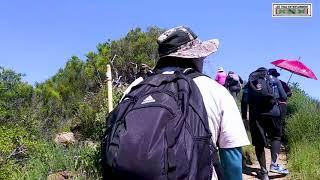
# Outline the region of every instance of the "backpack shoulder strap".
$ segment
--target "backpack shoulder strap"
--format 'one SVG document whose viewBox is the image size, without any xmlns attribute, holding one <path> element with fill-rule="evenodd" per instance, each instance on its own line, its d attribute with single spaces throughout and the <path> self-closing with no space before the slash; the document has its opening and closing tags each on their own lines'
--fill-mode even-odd
<svg viewBox="0 0 320 180">
<path fill-rule="evenodd" d="M 195 70 L 196 69 L 188 68 L 183 70 L 183 74 L 184 74 L 188 77 L 192 79 L 193 79 L 200 76 L 205 76 L 210 78 L 210 77 L 200 72 Z"/>
</svg>

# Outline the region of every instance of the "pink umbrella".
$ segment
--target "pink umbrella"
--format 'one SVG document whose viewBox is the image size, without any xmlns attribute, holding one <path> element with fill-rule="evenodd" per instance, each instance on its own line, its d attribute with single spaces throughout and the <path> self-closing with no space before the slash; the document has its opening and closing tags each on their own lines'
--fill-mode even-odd
<svg viewBox="0 0 320 180">
<path fill-rule="evenodd" d="M 272 62 L 270 63 L 278 67 L 289 71 L 295 74 L 303 76 L 309 78 L 317 80 L 317 78 L 310 68 L 309 68 L 301 62 L 298 60 L 290 60 L 280 59 Z M 292 75 L 292 73 L 289 79 L 289 81 Z"/>
</svg>

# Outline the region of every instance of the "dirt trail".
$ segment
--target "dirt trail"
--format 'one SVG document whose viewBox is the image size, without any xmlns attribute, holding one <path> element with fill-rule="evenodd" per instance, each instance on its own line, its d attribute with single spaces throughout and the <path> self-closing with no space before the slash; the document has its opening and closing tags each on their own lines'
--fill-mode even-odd
<svg viewBox="0 0 320 180">
<path fill-rule="evenodd" d="M 257 161 L 255 161 L 254 160 L 253 165 L 247 165 L 247 168 L 244 168 L 243 175 L 243 180 L 254 180 L 259 179 L 257 175 L 257 173 L 260 168 L 260 167 Z M 286 180 L 290 179 L 289 176 L 285 176 L 275 173 L 273 173 L 269 172 L 269 178 L 272 179 L 282 180 Z M 284 166 L 285 167 L 287 167 L 286 156 L 284 152 L 281 152 L 278 159 L 278 163 Z M 265 147 L 266 155 L 267 167 L 269 170 L 271 159 L 270 150 L 266 148 Z"/>
</svg>

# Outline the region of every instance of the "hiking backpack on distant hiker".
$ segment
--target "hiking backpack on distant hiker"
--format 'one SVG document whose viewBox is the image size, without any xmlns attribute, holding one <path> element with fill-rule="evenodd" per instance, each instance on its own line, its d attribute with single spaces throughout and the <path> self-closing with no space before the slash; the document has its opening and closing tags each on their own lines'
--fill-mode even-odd
<svg viewBox="0 0 320 180">
<path fill-rule="evenodd" d="M 277 102 L 276 98 L 275 97 L 275 89 L 272 78 L 268 75 L 268 70 L 265 68 L 259 68 L 259 69 L 251 73 L 248 80 L 248 91 L 249 103 L 251 104 L 255 104 L 259 109 L 264 111 L 267 112 L 274 108 L 274 106 Z"/>
<path fill-rule="evenodd" d="M 212 141 L 205 107 L 203 103 L 201 94 L 197 86 L 191 78 L 197 77 L 199 73 L 189 71 L 185 72 L 178 71 L 173 74 L 158 74 L 148 77 L 132 89 L 130 93 L 126 95 L 120 103 L 108 118 L 106 134 L 102 142 L 102 159 L 104 179 L 170 179 L 207 180 L 211 179 L 213 169 L 214 167 L 218 176 L 222 177 L 217 150 Z"/>
<path fill-rule="evenodd" d="M 232 73 L 228 75 L 232 81 L 231 80 L 231 84 L 233 84 L 234 85 L 239 83 L 239 76 L 237 74 L 233 73 Z"/>
<path fill-rule="evenodd" d="M 227 88 L 231 91 L 238 92 L 241 90 L 240 79 L 240 78 L 237 74 L 233 73 L 229 73 L 226 79 L 226 84 Z"/>
</svg>

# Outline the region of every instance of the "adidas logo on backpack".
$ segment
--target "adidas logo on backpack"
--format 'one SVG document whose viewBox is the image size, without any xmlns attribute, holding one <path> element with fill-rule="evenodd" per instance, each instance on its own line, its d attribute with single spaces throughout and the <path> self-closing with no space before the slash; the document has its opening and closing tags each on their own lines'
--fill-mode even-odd
<svg viewBox="0 0 320 180">
<path fill-rule="evenodd" d="M 141 104 L 152 103 L 150 102 L 155 102 L 155 98 L 154 100 L 153 98 L 150 94 L 148 97 L 143 100 Z"/>
</svg>

